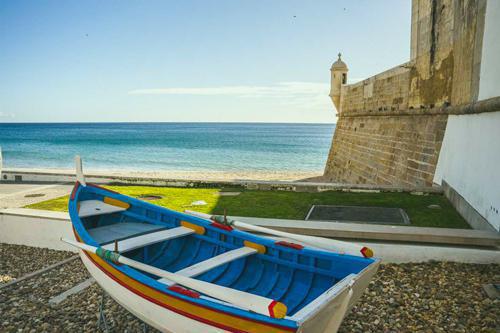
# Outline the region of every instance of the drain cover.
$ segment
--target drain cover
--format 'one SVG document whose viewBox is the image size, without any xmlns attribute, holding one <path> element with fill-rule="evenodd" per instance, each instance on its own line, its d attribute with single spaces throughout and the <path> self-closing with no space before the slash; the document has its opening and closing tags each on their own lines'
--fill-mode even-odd
<svg viewBox="0 0 500 333">
<path fill-rule="evenodd" d="M 404 210 L 400 208 L 374 207 L 344 206 L 318 205 L 313 205 L 307 215 L 306 220 L 338 222 L 348 222 L 374 224 L 390 224 L 401 225 L 410 224 L 409 218 Z"/>
</svg>

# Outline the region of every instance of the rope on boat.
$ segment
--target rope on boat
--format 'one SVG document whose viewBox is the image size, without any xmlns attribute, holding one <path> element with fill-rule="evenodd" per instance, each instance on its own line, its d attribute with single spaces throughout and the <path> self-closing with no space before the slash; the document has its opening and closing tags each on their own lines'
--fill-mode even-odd
<svg viewBox="0 0 500 333">
<path fill-rule="evenodd" d="M 102 247 L 98 247 L 95 253 L 100 257 L 104 259 L 109 260 L 117 264 L 119 263 L 120 254 L 119 253 L 104 249 Z"/>
</svg>

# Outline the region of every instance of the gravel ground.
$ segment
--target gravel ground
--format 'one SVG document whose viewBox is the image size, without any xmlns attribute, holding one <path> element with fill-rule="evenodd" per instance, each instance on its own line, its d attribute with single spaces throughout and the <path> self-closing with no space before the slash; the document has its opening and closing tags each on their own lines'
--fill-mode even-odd
<svg viewBox="0 0 500 333">
<path fill-rule="evenodd" d="M 492 332 L 500 332 L 500 301 L 487 299 L 481 284 L 500 281 L 500 265 L 480 265 L 433 262 L 418 264 L 382 265 L 378 273 L 359 303 L 353 308 L 353 312 L 345 319 L 340 332 Z M 77 260 L 0 291 L 0 332 L 97 332 L 97 322 L 102 291 L 96 284 L 59 304 L 52 306 L 47 303 L 49 299 L 90 277 L 81 263 Z M 25 247 L 22 252 L 16 247 L 1 245 L 1 266 L 0 274 L 5 274 L 4 269 L 10 270 L 9 274 L 20 274 L 20 269 L 16 271 L 13 267 L 25 263 L 34 270 L 47 265 L 49 260 L 62 259 L 72 254 L 56 251 L 44 250 L 43 255 L 33 256 L 41 250 Z M 108 296 L 105 303 L 106 317 L 112 332 L 142 332 L 143 326 L 142 322 L 130 314 Z M 8 262 L 12 259 L 16 261 L 18 265 Z M 157 332 L 153 329 L 149 328 L 148 332 Z M 37 265 L 30 261 L 39 261 Z"/>
<path fill-rule="evenodd" d="M 500 265 L 486 265 L 464 264 L 441 262 L 431 262 L 415 264 L 392 264 L 382 265 L 375 278 L 370 284 L 368 289 L 349 315 L 345 318 L 340 333 L 354 332 L 468 332 L 500 332 L 500 301 L 488 299 L 482 287 L 483 284 L 496 282 L 500 281 Z"/>
<path fill-rule="evenodd" d="M 0 243 L 0 284 L 8 282 L 13 279 L 21 277 L 24 275 L 43 268 L 75 255 L 75 253 L 60 251 L 56 251 L 40 248 L 36 248 L 19 245 L 13 245 Z"/>
</svg>

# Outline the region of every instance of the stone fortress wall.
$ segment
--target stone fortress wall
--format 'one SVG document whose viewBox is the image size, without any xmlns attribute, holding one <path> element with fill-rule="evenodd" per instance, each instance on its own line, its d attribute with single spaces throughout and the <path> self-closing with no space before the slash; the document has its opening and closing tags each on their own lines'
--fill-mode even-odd
<svg viewBox="0 0 500 333">
<path fill-rule="evenodd" d="M 468 105 L 477 99 L 486 0 L 413 0 L 412 5 L 411 42 L 411 57 L 410 61 L 360 82 L 340 87 L 340 101 L 336 106 L 339 118 L 324 175 L 326 180 L 334 182 L 415 186 L 432 186 L 433 179 L 446 127 L 448 115 L 454 106 Z"/>
<path fill-rule="evenodd" d="M 500 231 L 500 89 L 500 0 L 413 0 L 411 24 L 411 56 L 408 62 L 355 84 L 344 85 L 348 67 L 340 58 L 332 66 L 332 85 L 330 95 L 338 113 L 338 121 L 323 178 L 327 181 L 341 183 L 402 186 L 409 187 L 441 185 L 447 197 L 473 228 Z"/>
</svg>

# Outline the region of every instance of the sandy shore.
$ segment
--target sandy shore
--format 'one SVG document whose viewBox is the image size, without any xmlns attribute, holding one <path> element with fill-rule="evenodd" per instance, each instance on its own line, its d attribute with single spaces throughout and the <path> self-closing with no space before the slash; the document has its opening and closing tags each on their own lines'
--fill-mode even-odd
<svg viewBox="0 0 500 333">
<path fill-rule="evenodd" d="M 322 172 L 316 171 L 312 171 L 308 172 L 304 171 L 181 171 L 171 171 L 167 170 L 155 171 L 122 170 L 100 169 L 89 169 L 85 168 L 84 171 L 87 177 L 92 176 L 98 176 L 103 177 L 107 176 L 122 177 L 153 178 L 187 180 L 200 180 L 227 181 L 250 180 L 275 181 L 294 181 L 313 180 L 322 175 Z M 15 168 L 4 168 L 3 171 L 13 172 L 13 171 L 29 173 L 60 174 L 69 174 L 73 175 L 75 171 L 71 169 Z"/>
</svg>

